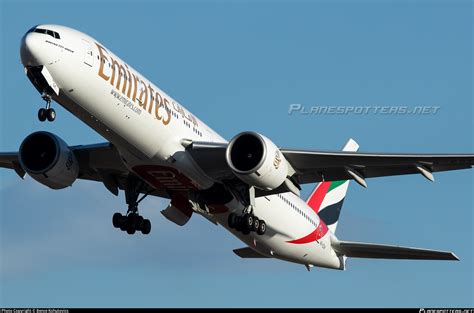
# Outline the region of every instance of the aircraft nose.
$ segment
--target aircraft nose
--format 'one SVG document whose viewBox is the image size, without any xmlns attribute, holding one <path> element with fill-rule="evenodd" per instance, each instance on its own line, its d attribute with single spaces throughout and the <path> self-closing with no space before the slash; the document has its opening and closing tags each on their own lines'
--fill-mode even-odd
<svg viewBox="0 0 474 313">
<path fill-rule="evenodd" d="M 42 65 L 38 57 L 38 53 L 40 49 L 40 41 L 38 37 L 39 34 L 29 31 L 23 37 L 21 41 L 20 48 L 20 53 L 21 61 L 24 66 L 35 66 Z"/>
</svg>

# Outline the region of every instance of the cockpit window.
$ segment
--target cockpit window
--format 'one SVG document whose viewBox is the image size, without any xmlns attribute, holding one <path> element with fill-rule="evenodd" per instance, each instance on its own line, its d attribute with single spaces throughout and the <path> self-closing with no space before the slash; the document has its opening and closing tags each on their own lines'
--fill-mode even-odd
<svg viewBox="0 0 474 313">
<path fill-rule="evenodd" d="M 45 29 L 37 28 L 33 28 L 29 30 L 29 32 L 33 32 L 45 34 L 49 35 L 57 39 L 60 39 L 60 34 L 54 31 Z"/>
<path fill-rule="evenodd" d="M 37 27 L 38 25 L 34 26 L 33 27 L 29 29 L 27 33 L 34 32 L 34 31 Z"/>
</svg>

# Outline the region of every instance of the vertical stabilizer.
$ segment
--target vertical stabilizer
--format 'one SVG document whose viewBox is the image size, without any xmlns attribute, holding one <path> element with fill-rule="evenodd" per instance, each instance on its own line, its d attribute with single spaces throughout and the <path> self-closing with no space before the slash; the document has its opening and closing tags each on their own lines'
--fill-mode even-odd
<svg viewBox="0 0 474 313">
<path fill-rule="evenodd" d="M 341 180 L 339 181 L 326 181 L 318 184 L 307 200 L 307 204 L 315 211 L 333 233 L 335 233 L 340 214 L 350 181 L 348 180 Z M 353 139 L 349 139 L 342 151 L 351 152 L 356 152 L 360 146 Z"/>
</svg>

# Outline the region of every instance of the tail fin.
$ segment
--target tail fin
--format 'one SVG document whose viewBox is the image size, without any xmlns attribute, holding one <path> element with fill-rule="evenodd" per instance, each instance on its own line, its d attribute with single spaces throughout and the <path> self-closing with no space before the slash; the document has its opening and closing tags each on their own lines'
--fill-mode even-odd
<svg viewBox="0 0 474 313">
<path fill-rule="evenodd" d="M 318 184 L 310 196 L 307 200 L 307 204 L 313 209 L 326 224 L 331 231 L 335 233 L 341 210 L 349 184 L 350 180 L 341 180 L 339 181 L 325 181 Z M 349 139 L 342 151 L 353 152 L 358 151 L 359 145 L 353 139 Z"/>
</svg>

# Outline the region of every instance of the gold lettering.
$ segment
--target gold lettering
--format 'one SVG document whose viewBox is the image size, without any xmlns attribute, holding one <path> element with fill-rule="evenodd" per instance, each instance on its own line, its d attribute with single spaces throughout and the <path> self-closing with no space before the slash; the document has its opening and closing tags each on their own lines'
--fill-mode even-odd
<svg viewBox="0 0 474 313">
<path fill-rule="evenodd" d="M 150 101 L 150 105 L 148 109 L 148 113 L 152 114 L 150 113 L 152 113 L 153 104 L 154 104 L 153 102 L 155 101 Z M 150 84 L 148 84 L 148 89 L 149 87 L 151 97 L 153 97 L 154 93 L 154 91 Z"/>
<path fill-rule="evenodd" d="M 140 79 L 141 92 L 139 98 L 139 106 L 145 109 L 146 111 L 146 108 L 148 100 L 148 90 L 146 87 L 145 83 L 141 80 Z"/>
<path fill-rule="evenodd" d="M 179 105 L 175 102 L 173 101 L 172 103 L 173 107 L 176 112 L 179 112 Z"/>
<path fill-rule="evenodd" d="M 127 96 L 130 100 L 131 93 L 133 86 L 131 82 L 131 77 L 132 77 L 128 68 L 127 64 L 125 64 L 125 68 L 126 66 L 128 76 L 126 77 L 126 81 L 129 82 L 129 86 Z"/>
<path fill-rule="evenodd" d="M 111 63 L 112 70 L 112 74 L 110 82 L 111 85 L 114 85 L 115 80 L 116 68 L 118 69 L 117 79 L 117 83 L 115 85 L 116 89 L 120 91 L 120 85 L 122 78 L 123 75 L 124 77 L 124 82 L 122 90 L 122 94 L 125 94 L 127 85 L 127 76 L 126 72 L 125 67 L 112 58 L 111 59 L 112 65 Z"/>
<path fill-rule="evenodd" d="M 122 65 L 116 60 L 111 57 L 106 49 L 97 43 L 96 44 L 99 52 L 100 62 L 98 74 L 101 78 L 107 81 L 118 90 L 125 96 L 125 95 L 134 102 L 138 100 L 140 107 L 152 114 L 153 106 L 155 106 L 155 117 L 165 125 L 169 125 L 171 118 L 171 110 L 169 100 L 159 93 L 154 91 L 153 87 L 148 82 L 148 85 L 134 73 L 129 70 L 127 64 Z M 184 110 L 181 106 L 173 101 L 172 104 L 175 109 L 184 117 L 188 119 Z M 107 76 L 104 71 L 106 62 L 111 64 L 112 72 L 110 76 Z M 197 123 L 194 117 L 190 115 L 196 125 Z M 139 96 L 137 99 L 137 93 L 140 88 Z M 123 76 L 123 84 L 121 87 L 122 81 Z M 167 115 L 165 120 L 164 115 Z M 133 90 L 133 97 L 132 94 L 132 88 Z"/>
<path fill-rule="evenodd" d="M 155 105 L 155 117 L 159 120 L 161 120 L 161 117 L 159 111 L 160 107 L 164 106 L 163 105 L 163 98 L 159 92 L 156 92 L 155 96 L 155 100 L 156 104 Z"/>
<path fill-rule="evenodd" d="M 158 106 L 162 106 L 163 104 L 163 98 L 159 92 L 157 91 L 155 95 L 156 99 L 155 99 L 157 107 Z"/>
<path fill-rule="evenodd" d="M 100 58 L 99 60 L 100 62 L 98 75 L 102 78 L 107 81 L 109 80 L 109 78 L 104 72 L 104 68 L 105 60 L 109 61 L 108 60 L 104 53 L 107 53 L 106 49 L 97 43 L 96 43 L 99 53 Z"/>
<path fill-rule="evenodd" d="M 155 115 L 159 120 L 160 118 L 158 112 L 159 107 L 163 106 L 163 98 L 159 92 L 156 92 L 155 95 Z"/>
<path fill-rule="evenodd" d="M 137 85 L 138 81 L 138 78 L 134 75 L 136 74 L 132 74 L 133 79 L 134 83 L 134 91 L 132 99 L 133 102 L 137 101 L 136 100 L 137 91 L 138 87 Z"/>
<path fill-rule="evenodd" d="M 168 125 L 171 119 L 171 114 L 169 106 L 169 102 L 168 102 L 167 98 L 164 98 L 164 107 L 165 111 L 168 116 L 166 120 L 164 119 L 162 120 L 164 121 L 162 121 L 164 125 Z"/>
<path fill-rule="evenodd" d="M 181 115 L 184 119 L 185 117 L 185 113 L 181 105 L 178 104 L 178 111 Z"/>
</svg>

